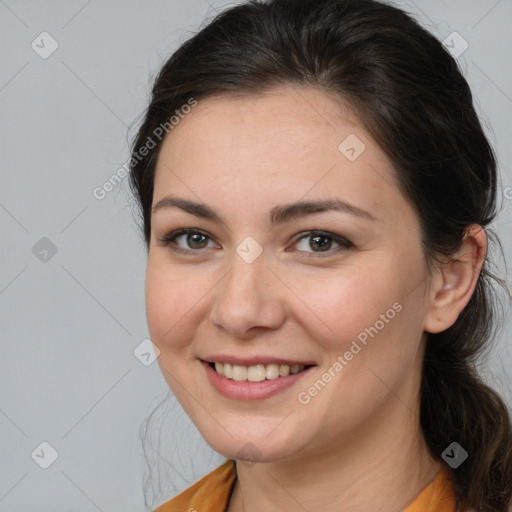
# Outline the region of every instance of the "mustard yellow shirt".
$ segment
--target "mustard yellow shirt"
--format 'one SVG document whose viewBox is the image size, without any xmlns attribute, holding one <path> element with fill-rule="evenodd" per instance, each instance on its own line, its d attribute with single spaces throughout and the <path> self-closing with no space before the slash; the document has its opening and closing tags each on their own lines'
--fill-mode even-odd
<svg viewBox="0 0 512 512">
<path fill-rule="evenodd" d="M 154 512 L 225 512 L 229 501 L 236 478 L 236 471 L 233 461 L 229 460 L 174 498 L 158 507 Z M 435 479 L 413 500 L 403 512 L 454 512 L 456 505 L 455 488 L 450 470 L 446 465 L 437 475 Z"/>
</svg>

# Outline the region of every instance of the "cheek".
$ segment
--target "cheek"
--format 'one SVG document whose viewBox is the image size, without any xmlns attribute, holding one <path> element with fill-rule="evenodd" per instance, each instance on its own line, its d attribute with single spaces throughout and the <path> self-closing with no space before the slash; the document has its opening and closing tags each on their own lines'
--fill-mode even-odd
<svg viewBox="0 0 512 512">
<path fill-rule="evenodd" d="M 399 294 L 387 284 L 383 271 L 375 274 L 369 273 L 367 269 L 361 270 L 352 269 L 347 272 L 342 272 L 327 279 L 315 282 L 315 286 L 304 286 L 303 291 L 297 294 L 303 298 L 309 309 L 308 320 L 310 324 L 316 323 L 321 330 L 329 338 L 347 341 L 353 339 L 366 327 L 375 323 L 381 315 L 391 308 Z"/>
<path fill-rule="evenodd" d="M 372 361 L 378 364 L 383 352 L 396 350 L 404 357 L 410 357 L 409 348 L 414 351 L 421 334 L 421 298 L 415 284 L 421 277 L 421 264 L 402 258 L 381 258 L 374 255 L 363 264 L 352 265 L 331 274 L 329 278 L 318 280 L 297 281 L 297 294 L 307 306 L 307 309 L 302 306 L 302 314 L 295 313 L 295 317 L 301 319 L 302 326 L 326 351 L 331 362 L 351 349 L 359 354 L 355 358 L 362 364 Z M 408 339 L 410 347 L 404 347 Z"/>
<path fill-rule="evenodd" d="M 317 414 L 321 415 L 326 404 L 336 403 L 337 407 L 332 409 L 328 427 L 337 432 L 341 423 L 349 430 L 382 404 L 389 394 L 389 388 L 396 389 L 413 367 L 419 341 L 421 337 L 417 298 L 415 294 L 405 297 L 411 291 L 406 279 L 400 279 L 397 274 L 384 273 L 385 264 L 379 272 L 368 272 L 368 266 L 358 272 L 354 267 L 349 273 L 303 288 L 305 301 L 315 314 L 294 315 L 303 322 L 301 326 L 324 351 L 323 374 L 331 382 L 325 386 L 318 384 L 319 374 L 305 382 L 301 391 L 311 396 L 312 408 L 318 407 Z"/>
<path fill-rule="evenodd" d="M 163 351 L 171 349 L 178 350 L 185 348 L 194 333 L 193 325 L 197 325 L 197 319 L 203 312 L 204 299 L 211 287 L 208 281 L 200 278 L 196 275 L 181 271 L 175 266 L 159 262 L 149 257 L 146 275 L 146 313 L 148 326 L 152 341 Z"/>
</svg>

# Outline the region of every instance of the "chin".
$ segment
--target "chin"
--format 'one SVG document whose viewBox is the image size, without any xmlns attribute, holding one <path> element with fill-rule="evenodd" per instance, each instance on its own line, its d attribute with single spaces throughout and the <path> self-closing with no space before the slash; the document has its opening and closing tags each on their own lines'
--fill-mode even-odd
<svg viewBox="0 0 512 512">
<path fill-rule="evenodd" d="M 234 459 L 249 463 L 270 463 L 285 459 L 301 449 L 295 443 L 292 445 L 289 438 L 273 436 L 274 438 L 271 442 L 267 435 L 258 435 L 246 430 L 240 430 L 244 435 L 235 435 L 233 432 L 233 437 L 226 433 L 221 438 L 217 437 L 213 438 L 206 435 L 203 436 L 211 448 L 221 455 L 229 459 Z"/>
</svg>

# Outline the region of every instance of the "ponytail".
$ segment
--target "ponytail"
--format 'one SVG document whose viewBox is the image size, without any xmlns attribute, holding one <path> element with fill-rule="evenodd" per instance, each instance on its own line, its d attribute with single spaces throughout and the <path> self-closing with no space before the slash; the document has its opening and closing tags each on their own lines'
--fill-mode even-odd
<svg viewBox="0 0 512 512">
<path fill-rule="evenodd" d="M 474 361 L 490 335 L 489 326 L 493 325 L 494 311 L 490 302 L 490 286 L 486 279 L 490 274 L 483 272 L 472 298 L 453 326 L 444 332 L 431 335 L 427 343 L 422 376 L 420 421 L 424 436 L 433 457 L 442 462 L 441 454 L 454 442 L 458 443 L 467 454 L 467 458 L 457 467 L 453 467 L 452 472 L 457 494 L 457 512 L 476 510 L 480 512 L 508 512 L 512 494 L 512 430 L 510 414 L 504 402 L 495 391 L 483 383 L 476 370 Z"/>
</svg>

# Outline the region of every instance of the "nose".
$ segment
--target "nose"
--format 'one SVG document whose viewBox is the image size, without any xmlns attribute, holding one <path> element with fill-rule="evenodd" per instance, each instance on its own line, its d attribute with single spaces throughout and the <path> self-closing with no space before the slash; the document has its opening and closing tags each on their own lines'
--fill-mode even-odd
<svg viewBox="0 0 512 512">
<path fill-rule="evenodd" d="M 233 264 L 231 269 L 216 289 L 217 295 L 211 311 L 211 321 L 218 328 L 222 329 L 232 337 L 239 339 L 248 339 L 266 329 L 277 329 L 286 321 L 286 293 L 285 288 L 268 267 L 262 256 L 252 263 L 248 263 L 235 254 L 233 260 Z"/>
</svg>

